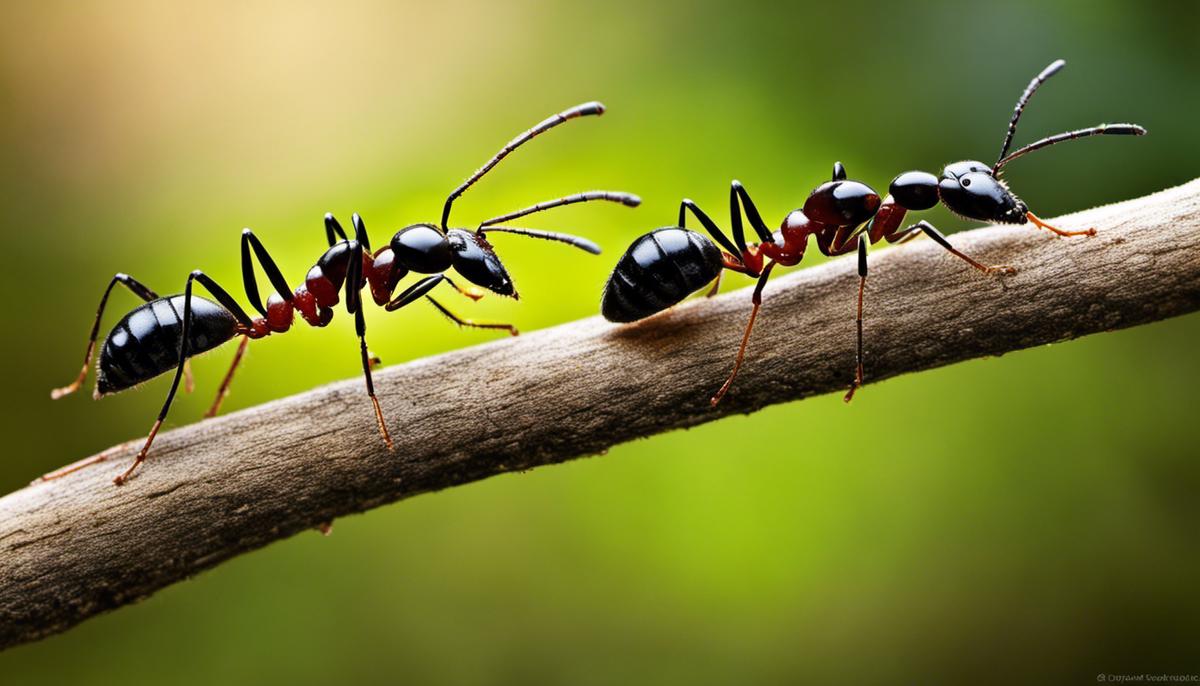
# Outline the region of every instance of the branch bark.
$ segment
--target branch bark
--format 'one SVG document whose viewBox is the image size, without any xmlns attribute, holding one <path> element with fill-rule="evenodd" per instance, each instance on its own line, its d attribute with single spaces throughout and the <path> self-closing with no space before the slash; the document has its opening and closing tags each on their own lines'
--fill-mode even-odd
<svg viewBox="0 0 1200 686">
<path fill-rule="evenodd" d="M 52 482 L 38 483 L 0 499 L 0 648 L 64 630 L 92 615 L 132 602 L 231 557 L 332 520 L 411 496 L 514 471 L 599 453 L 621 442 L 813 395 L 844 390 L 853 372 L 855 268 L 852 256 L 776 278 L 770 285 L 742 375 L 717 411 L 707 401 L 724 378 L 750 307 L 747 290 L 692 302 L 634 326 L 616 327 L 596 317 L 380 370 L 375 382 L 396 439 L 396 453 L 384 451 L 360 379 L 349 380 L 162 434 L 143 470 L 124 488 L 110 482 L 130 461 L 138 445 L 125 446 L 109 461 Z M 927 239 L 872 255 L 866 320 L 868 381 L 1171 317 L 1200 309 L 1200 179 L 1174 189 L 1058 219 L 1062 227 L 1100 229 L 1094 238 L 1059 239 L 1027 226 L 987 228 L 953 235 L 954 245 L 984 262 L 1016 265 L 1016 276 L 983 277 Z"/>
</svg>

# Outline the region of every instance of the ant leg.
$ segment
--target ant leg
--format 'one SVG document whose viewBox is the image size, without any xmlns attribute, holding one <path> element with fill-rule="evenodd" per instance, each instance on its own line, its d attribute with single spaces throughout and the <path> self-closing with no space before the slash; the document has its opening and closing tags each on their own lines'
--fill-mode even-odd
<svg viewBox="0 0 1200 686">
<path fill-rule="evenodd" d="M 761 243 L 774 243 L 774 236 L 767 228 L 760 214 L 743 185 L 735 179 L 731 185 L 730 200 L 732 220 L 735 234 L 741 234 L 741 212 L 743 207 L 746 216 L 754 229 Z M 743 237 L 738 243 L 744 243 Z M 739 197 L 741 201 L 741 207 L 739 207 Z"/>
<path fill-rule="evenodd" d="M 247 228 L 242 230 L 241 245 L 241 263 L 244 288 L 248 299 L 253 307 L 262 317 L 266 317 L 267 313 L 260 297 L 252 262 L 251 249 L 266 274 L 274 289 L 285 302 L 292 303 L 294 296 L 286 280 L 264 246 L 251 229 Z"/>
<path fill-rule="evenodd" d="M 223 379 L 212 404 L 209 409 L 205 412 L 204 417 L 209 418 L 216 416 L 228 392 L 235 373 L 244 355 L 250 339 L 247 335 L 243 335 L 240 341 L 231 364 L 226 374 Z"/>
<path fill-rule="evenodd" d="M 384 307 L 389 312 L 402 308 L 424 296 L 442 281 L 450 281 L 443 274 L 436 274 L 422 279 L 408 288 Z M 501 329 L 507 330 L 514 336 L 518 334 L 517 329 L 510 324 L 478 323 L 458 317 L 432 298 L 427 298 L 435 307 L 458 325 L 478 328 Z"/>
<path fill-rule="evenodd" d="M 355 230 L 356 240 L 361 244 L 363 252 L 369 255 L 371 252 L 371 248 L 365 224 L 360 216 L 357 212 L 352 214 L 352 224 Z"/>
<path fill-rule="evenodd" d="M 852 400 L 856 390 L 864 383 L 863 343 L 863 307 L 865 288 L 868 272 L 867 254 L 868 250 L 868 242 L 864 237 L 859 240 L 858 249 L 858 272 L 860 279 L 858 293 L 856 323 L 857 330 L 856 369 L 854 380 L 844 397 L 844 402 L 848 403 Z"/>
<path fill-rule="evenodd" d="M 485 295 L 485 291 L 477 287 L 473 286 L 461 287 L 448 277 L 444 277 L 443 280 L 462 295 L 474 301 L 478 301 Z"/>
<path fill-rule="evenodd" d="M 485 329 L 495 329 L 508 331 L 511 336 L 517 336 L 519 333 L 516 327 L 510 324 L 498 323 L 480 323 L 467 319 L 460 318 L 430 296 L 426 295 L 426 299 L 434 305 L 442 314 L 461 327 L 465 327 Z"/>
<path fill-rule="evenodd" d="M 857 227 L 849 226 L 844 226 L 838 228 L 834 235 L 832 243 L 830 247 L 830 256 L 837 256 L 850 253 L 858 250 L 865 236 L 854 232 Z"/>
<path fill-rule="evenodd" d="M 368 395 L 372 403 L 381 436 L 388 450 L 393 451 L 394 445 L 386 424 L 373 384 L 372 371 L 372 356 L 368 349 L 365 339 L 365 321 L 361 306 L 355 312 L 356 333 L 359 338 L 362 364 Z"/>
<path fill-rule="evenodd" d="M 325 230 L 328 246 L 332 247 L 339 239 L 343 241 L 348 240 L 345 232 L 340 224 L 331 212 L 327 212 L 324 218 Z"/>
<path fill-rule="evenodd" d="M 126 448 L 136 443 L 136 439 L 109 448 L 95 455 L 82 459 L 41 476 L 34 483 L 55 480 L 73 473 L 86 467 L 106 461 Z"/>
<path fill-rule="evenodd" d="M 716 296 L 718 294 L 724 270 L 717 273 L 717 275 L 713 282 L 711 287 L 704 297 L 709 298 Z"/>
<path fill-rule="evenodd" d="M 361 297 L 364 242 L 366 240 L 365 227 L 359 218 L 355 223 L 356 237 L 352 244 L 352 250 L 345 285 L 346 292 L 345 296 L 347 310 L 355 315 L 355 329 L 360 342 L 360 352 L 367 392 L 372 404 L 381 436 L 388 450 L 394 450 L 394 445 L 386 424 L 373 384 L 371 357 L 365 337 L 366 326 Z"/>
<path fill-rule="evenodd" d="M 439 283 L 447 278 L 441 274 L 436 274 L 424 278 L 409 287 L 384 307 L 386 311 L 391 312 L 399 309 L 409 304 L 423 296 Z"/>
<path fill-rule="evenodd" d="M 242 231 L 241 244 L 241 263 L 244 289 L 251 304 L 264 318 L 267 313 L 260 296 L 254 271 L 252 253 L 257 259 L 275 290 L 285 302 L 292 302 L 294 296 L 277 265 L 258 237 L 248 227 Z M 243 335 L 230 366 L 209 409 L 204 414 L 204 418 L 211 418 L 217 414 L 228 392 L 235 373 L 243 358 L 249 339 Z M 335 230 L 344 237 L 341 227 L 331 214 L 326 214 L 326 232 L 331 245 L 333 244 L 333 234 Z"/>
<path fill-rule="evenodd" d="M 1045 222 L 1031 212 L 1026 212 L 1026 218 L 1038 227 L 1049 230 L 1059 236 L 1064 237 L 1079 236 L 1084 235 L 1089 236 L 1093 236 L 1097 234 L 1097 230 L 1093 227 L 1085 230 L 1073 231 L 1066 231 L 1055 227 Z"/>
<path fill-rule="evenodd" d="M 51 398 L 57 400 L 78 390 L 82 385 L 85 379 L 94 353 L 101 320 L 109 297 L 115 285 L 120 283 L 145 302 L 150 302 L 159 298 L 159 295 L 127 274 L 117 273 L 112 279 L 105 290 L 99 303 L 85 352 L 84 362 L 78 375 L 69 385 L 51 390 Z M 194 386 L 189 365 L 185 370 L 186 380 L 184 389 L 190 393 Z"/>
<path fill-rule="evenodd" d="M 142 448 L 137 455 L 133 464 L 121 475 L 114 479 L 114 483 L 119 486 L 125 483 L 137 468 L 144 461 L 151 446 L 168 413 L 178 388 L 189 353 L 189 339 L 192 315 L 192 299 L 193 283 L 198 280 L 238 321 L 247 330 L 252 327 L 252 322 L 247 314 L 223 288 L 200 270 L 194 270 L 189 274 L 185 288 L 183 321 L 180 339 L 179 361 L 169 392 Z"/>
<path fill-rule="evenodd" d="M 861 234 L 855 232 L 859 227 L 851 226 L 839 226 L 821 231 L 816 235 L 818 248 L 823 254 L 830 257 L 843 255 L 857 250 Z"/>
<path fill-rule="evenodd" d="M 923 220 L 905 229 L 906 232 L 911 230 L 918 229 L 928 236 L 952 254 L 966 262 L 976 269 L 986 274 L 998 273 L 1011 275 L 1016 273 L 1017 269 L 1006 265 L 984 265 L 954 248 L 943 234 L 926 221 Z"/>
<path fill-rule="evenodd" d="M 761 306 L 763 289 L 776 262 L 769 262 L 760 275 L 752 297 L 753 308 L 741 341 L 733 369 L 725 382 L 719 390 L 710 400 L 711 406 L 716 407 L 730 388 L 739 371 L 742 364 L 750 335 L 756 318 Z"/>
<path fill-rule="evenodd" d="M 741 260 L 743 251 L 731 241 L 709 216 L 690 199 L 683 199 L 681 203 L 678 218 L 679 228 L 686 228 L 686 217 L 685 210 L 690 210 L 713 238 L 725 251 Z"/>
<path fill-rule="evenodd" d="M 899 245 L 907 243 L 922 235 L 921 231 L 913 230 L 904 230 L 883 237 L 891 244 Z"/>
<path fill-rule="evenodd" d="M 283 300 L 290 303 L 295 299 L 278 267 L 264 246 L 251 229 L 245 228 L 242 233 L 241 244 L 241 263 L 244 289 L 251 304 L 264 318 L 268 315 L 260 296 L 254 271 L 252 253 L 258 260 L 272 285 Z M 204 414 L 204 418 L 211 418 L 218 413 L 221 405 L 227 395 L 235 373 L 242 360 L 249 340 L 248 336 L 243 336 L 229 368 L 209 409 Z M 332 234 L 327 221 L 327 231 L 332 241 Z M 336 220 L 330 215 L 326 216 L 336 225 Z M 337 230 L 341 232 L 341 226 L 336 226 Z"/>
</svg>

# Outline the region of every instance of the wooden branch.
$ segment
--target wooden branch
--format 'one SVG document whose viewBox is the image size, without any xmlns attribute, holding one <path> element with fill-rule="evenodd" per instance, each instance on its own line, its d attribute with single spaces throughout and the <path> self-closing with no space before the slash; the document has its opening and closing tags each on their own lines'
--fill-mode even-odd
<svg viewBox="0 0 1200 686">
<path fill-rule="evenodd" d="M 353 379 L 162 434 L 142 471 L 127 486 L 115 487 L 111 479 L 127 466 L 140 441 L 120 449 L 112 460 L 52 482 L 38 483 L 0 499 L 0 647 L 59 632 L 94 614 L 134 601 L 236 555 L 345 516 L 416 494 L 603 451 L 625 441 L 809 396 L 845 389 L 853 371 L 855 267 L 853 256 L 782 276 L 770 284 L 743 374 L 717 411 L 707 401 L 726 375 L 750 305 L 746 290 L 689 303 L 637 325 L 617 327 L 596 317 L 381 370 L 375 380 L 396 441 L 395 453 L 384 450 L 360 379 Z M 1166 318 L 1200 309 L 1200 179 L 1158 194 L 1057 219 L 1064 228 L 1098 227 L 1097 237 L 1061 239 L 1029 226 L 987 228 L 952 236 L 955 246 L 985 262 L 1013 264 L 1021 270 L 1014 276 L 981 276 L 928 239 L 873 254 L 867 298 L 867 381 Z"/>
</svg>

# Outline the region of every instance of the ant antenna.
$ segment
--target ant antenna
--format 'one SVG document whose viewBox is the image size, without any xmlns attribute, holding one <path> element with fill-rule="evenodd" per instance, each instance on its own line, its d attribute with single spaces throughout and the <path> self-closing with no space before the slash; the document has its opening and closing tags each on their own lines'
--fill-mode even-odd
<svg viewBox="0 0 1200 686">
<path fill-rule="evenodd" d="M 1013 160 L 1032 152 L 1058 143 L 1080 138 L 1098 135 L 1145 135 L 1148 131 L 1140 125 L 1126 123 L 1119 124 L 1103 124 L 1093 127 L 1062 133 L 1047 137 L 1021 148 L 998 161 L 993 169 L 993 174 L 997 173 L 1002 167 Z"/>
<path fill-rule="evenodd" d="M 1017 124 L 1028 101 L 1043 83 L 1065 66 L 1065 60 L 1057 59 L 1039 73 L 1028 85 L 1018 100 L 1007 131 L 997 163 L 993 170 L 994 174 L 1002 164 L 999 160 L 1003 160 L 1007 154 L 1016 131 Z"/>
<path fill-rule="evenodd" d="M 620 203 L 628 207 L 638 207 L 642 200 L 636 195 L 627 193 L 607 191 L 588 191 L 544 202 L 481 222 L 480 229 L 489 226 L 557 207 L 596 200 L 601 200 Z"/>
<path fill-rule="evenodd" d="M 446 232 L 452 205 L 455 200 L 510 153 L 534 137 L 567 121 L 577 117 L 601 114 L 606 110 L 601 103 L 594 101 L 578 105 L 548 118 L 513 139 L 465 181 L 450 193 L 445 202 L 441 220 L 441 229 Z"/>
<path fill-rule="evenodd" d="M 573 246 L 591 254 L 598 255 L 602 252 L 600 246 L 588 239 L 565 233 L 522 228 L 495 226 L 485 226 L 477 231 L 481 234 L 495 232 L 514 234 L 560 242 Z"/>
</svg>

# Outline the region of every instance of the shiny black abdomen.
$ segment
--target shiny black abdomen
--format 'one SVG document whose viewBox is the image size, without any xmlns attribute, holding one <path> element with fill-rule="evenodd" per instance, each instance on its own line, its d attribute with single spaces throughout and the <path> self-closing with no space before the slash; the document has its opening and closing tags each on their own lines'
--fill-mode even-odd
<svg viewBox="0 0 1200 686">
<path fill-rule="evenodd" d="M 637 239 L 620 259 L 606 285 L 601 306 L 602 315 L 609 321 L 622 323 L 636 321 L 671 307 L 715 279 L 724 267 L 720 249 L 708 238 L 695 232 L 677 227 L 665 227 L 650 232 Z"/>
<path fill-rule="evenodd" d="M 127 389 L 173 369 L 178 365 L 184 305 L 184 295 L 177 295 L 152 301 L 133 310 L 115 325 L 101 348 L 97 372 L 97 392 L 102 395 Z M 212 349 L 235 337 L 238 323 L 233 315 L 215 302 L 192 295 L 193 320 L 189 335 L 188 358 Z"/>
</svg>

